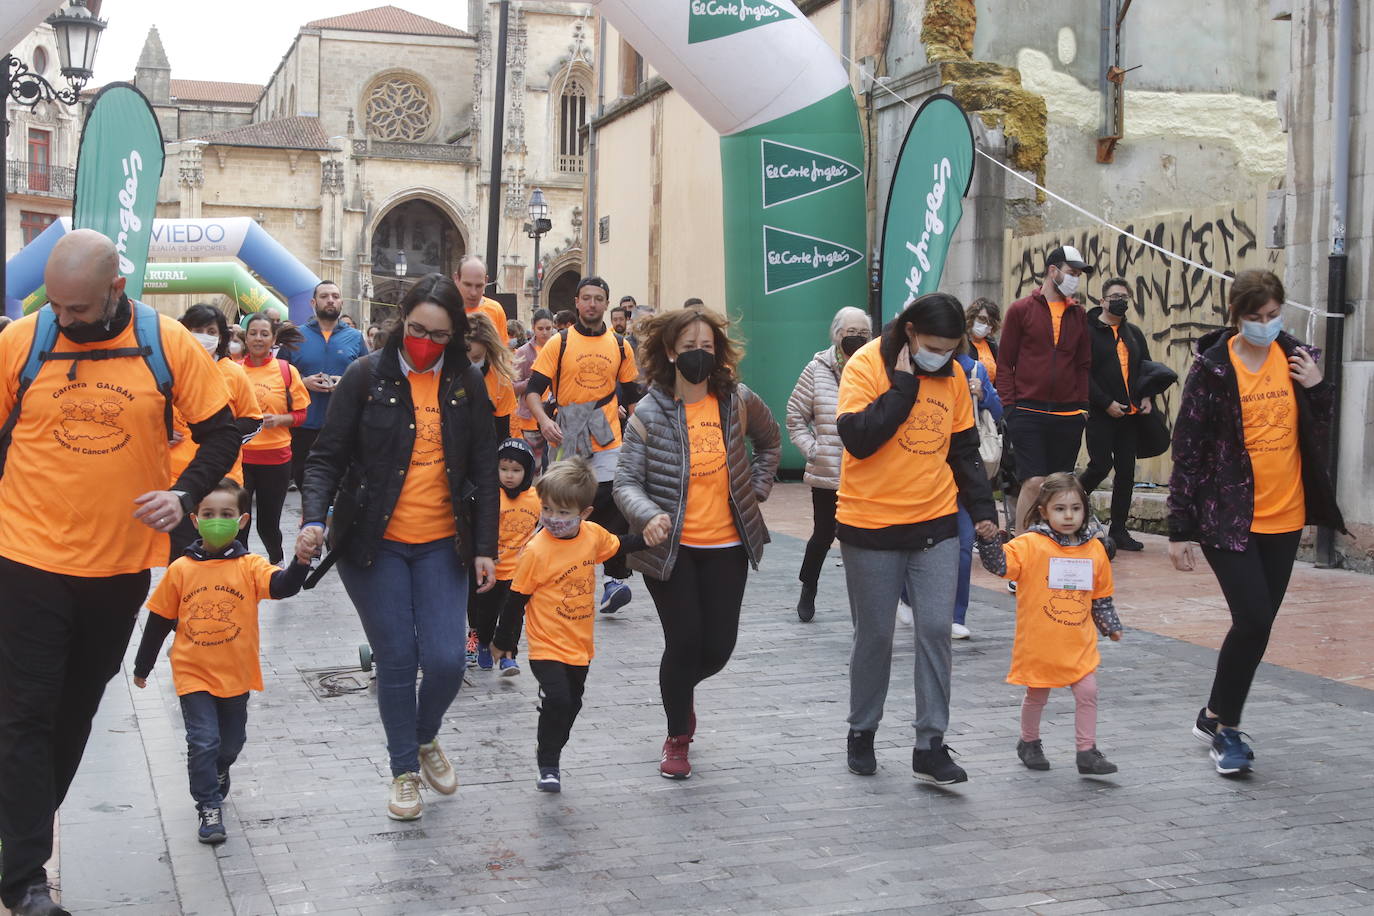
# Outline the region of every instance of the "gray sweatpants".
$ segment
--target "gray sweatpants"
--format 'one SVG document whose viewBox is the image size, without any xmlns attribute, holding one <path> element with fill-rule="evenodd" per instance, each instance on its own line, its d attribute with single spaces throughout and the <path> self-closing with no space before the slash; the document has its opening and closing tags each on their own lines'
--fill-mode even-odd
<svg viewBox="0 0 1374 916">
<path fill-rule="evenodd" d="M 942 740 L 948 724 L 951 671 L 951 627 L 958 579 L 959 539 L 950 537 L 923 551 L 875 550 L 841 544 L 854 629 L 850 669 L 850 727 L 856 730 L 876 730 L 881 719 L 890 678 L 897 604 L 904 584 L 913 607 L 915 649 L 914 674 L 917 746 L 927 748 L 933 738 Z"/>
</svg>

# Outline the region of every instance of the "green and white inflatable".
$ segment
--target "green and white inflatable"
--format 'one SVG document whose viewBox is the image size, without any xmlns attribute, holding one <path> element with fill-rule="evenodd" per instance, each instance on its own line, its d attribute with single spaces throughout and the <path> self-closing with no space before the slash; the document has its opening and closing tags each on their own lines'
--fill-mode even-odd
<svg viewBox="0 0 1374 916">
<path fill-rule="evenodd" d="M 593 5 L 721 136 L 727 309 L 740 323 L 748 348 L 744 377 L 781 419 L 793 384 L 810 356 L 827 344 L 830 318 L 842 305 L 867 309 L 865 154 L 857 109 L 844 68 L 822 36 L 790 0 L 593 0 Z M 799 469 L 802 457 L 787 444 L 783 466 Z"/>
</svg>

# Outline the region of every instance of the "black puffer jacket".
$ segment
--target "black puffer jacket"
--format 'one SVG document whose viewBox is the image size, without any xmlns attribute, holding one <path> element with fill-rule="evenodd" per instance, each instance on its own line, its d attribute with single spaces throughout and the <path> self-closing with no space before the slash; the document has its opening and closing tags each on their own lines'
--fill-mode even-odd
<svg viewBox="0 0 1374 916">
<path fill-rule="evenodd" d="M 307 460 L 303 492 L 303 523 L 325 522 L 331 502 L 334 506 L 328 545 L 359 566 L 370 566 L 402 489 L 416 438 L 413 401 L 394 340 L 383 349 L 351 363 L 332 395 L 325 422 Z M 462 352 L 461 345 L 447 349 L 440 384 L 441 432 L 447 476 L 457 524 L 456 550 L 466 564 L 475 556 L 496 557 L 499 512 L 499 490 L 493 412 L 480 371 L 470 365 Z"/>
</svg>

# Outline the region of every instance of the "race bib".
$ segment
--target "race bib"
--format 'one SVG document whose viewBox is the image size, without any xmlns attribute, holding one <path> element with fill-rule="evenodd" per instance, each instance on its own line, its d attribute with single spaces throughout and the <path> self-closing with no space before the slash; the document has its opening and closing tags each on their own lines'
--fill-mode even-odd
<svg viewBox="0 0 1374 916">
<path fill-rule="evenodd" d="M 1049 587 L 1056 590 L 1079 590 L 1090 591 L 1093 587 L 1093 559 L 1061 558 L 1050 558 Z"/>
</svg>

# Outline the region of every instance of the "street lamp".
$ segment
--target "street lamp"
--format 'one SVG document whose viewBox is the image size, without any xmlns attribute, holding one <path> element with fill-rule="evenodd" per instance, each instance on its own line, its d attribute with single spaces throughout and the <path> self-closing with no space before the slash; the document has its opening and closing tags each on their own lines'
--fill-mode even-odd
<svg viewBox="0 0 1374 916">
<path fill-rule="evenodd" d="M 408 266 L 404 250 L 397 249 L 394 270 L 396 277 L 403 279 L 408 271 Z"/>
<path fill-rule="evenodd" d="M 70 6 L 46 18 L 55 31 L 61 72 L 68 82 L 68 89 L 58 89 L 40 74 L 32 72 L 24 62 L 9 54 L 0 59 L 0 77 L 3 81 L 0 103 L 5 105 L 4 135 L 7 139 L 9 129 L 8 110 L 9 101 L 32 110 L 42 101 L 56 101 L 68 106 L 77 104 L 82 89 L 93 73 L 94 62 L 101 32 L 106 28 L 106 21 L 95 17 L 86 7 L 85 0 L 70 0 Z M 8 294 L 6 286 L 6 228 L 8 181 L 8 163 L 6 163 L 5 185 L 0 195 L 0 298 L 8 306 Z"/>
<path fill-rule="evenodd" d="M 537 188 L 532 191 L 529 203 L 529 212 L 530 220 L 525 227 L 528 237 L 534 239 L 534 307 L 538 309 L 543 278 L 540 260 L 540 246 L 542 237 L 551 230 L 550 208 L 541 189 Z"/>
</svg>

